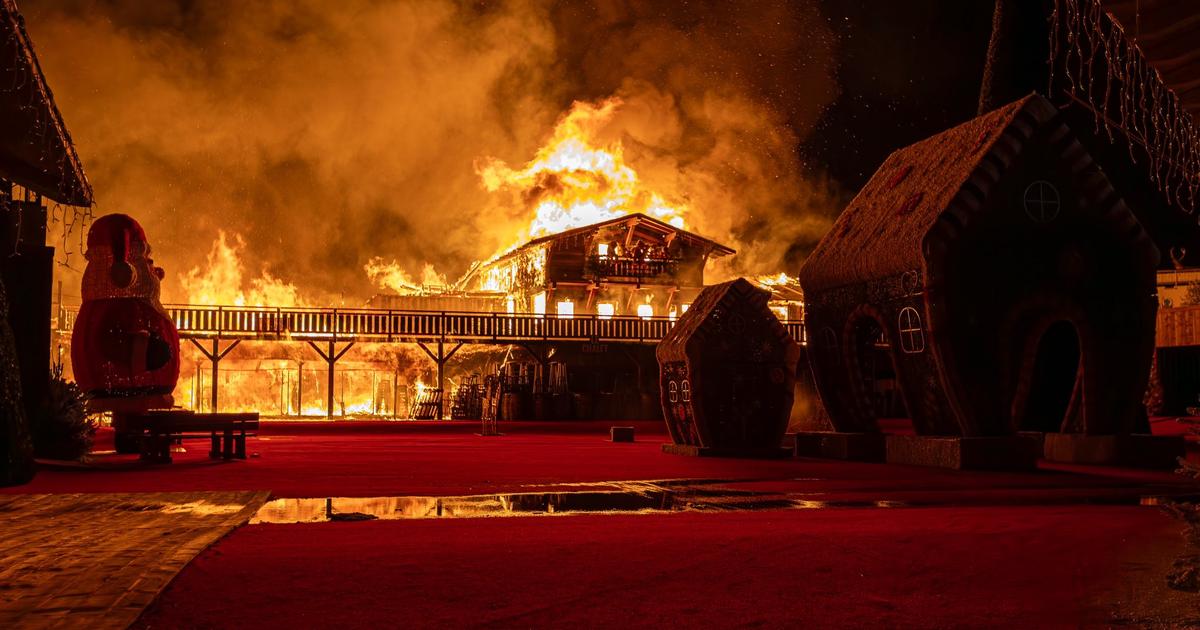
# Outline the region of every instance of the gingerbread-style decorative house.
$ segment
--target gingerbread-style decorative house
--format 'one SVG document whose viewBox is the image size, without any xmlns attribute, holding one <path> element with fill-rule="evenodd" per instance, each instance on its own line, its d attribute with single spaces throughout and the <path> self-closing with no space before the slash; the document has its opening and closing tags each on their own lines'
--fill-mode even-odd
<svg viewBox="0 0 1200 630">
<path fill-rule="evenodd" d="M 803 265 L 800 278 L 806 297 L 811 364 L 817 386 L 836 432 L 877 433 L 880 411 L 871 403 L 872 364 L 888 363 L 918 436 L 999 437 L 1025 430 L 1100 435 L 1124 434 L 1135 430 L 1154 346 L 1156 246 L 1048 100 L 1031 95 L 890 155 Z"/>
<path fill-rule="evenodd" d="M 661 403 L 674 445 L 715 453 L 768 453 L 780 447 L 792 407 L 795 371 L 801 349 L 768 306 L 771 294 L 743 279 L 706 287 L 659 345 L 656 352 L 660 368 Z"/>
</svg>

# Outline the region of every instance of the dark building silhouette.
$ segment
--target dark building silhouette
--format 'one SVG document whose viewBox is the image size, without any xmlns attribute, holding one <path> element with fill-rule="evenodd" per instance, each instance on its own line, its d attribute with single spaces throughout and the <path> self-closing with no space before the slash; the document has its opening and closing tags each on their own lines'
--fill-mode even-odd
<svg viewBox="0 0 1200 630">
<path fill-rule="evenodd" d="M 800 277 L 806 296 L 811 368 L 834 429 L 840 432 L 876 432 L 878 413 L 867 394 L 877 374 L 868 368 L 882 355 L 890 365 L 917 434 L 928 436 L 1002 436 L 1025 430 L 1095 434 L 1126 434 L 1136 427 L 1154 345 L 1156 246 L 1052 104 L 1033 94 L 891 155 L 857 196 L 803 266 Z"/>
</svg>

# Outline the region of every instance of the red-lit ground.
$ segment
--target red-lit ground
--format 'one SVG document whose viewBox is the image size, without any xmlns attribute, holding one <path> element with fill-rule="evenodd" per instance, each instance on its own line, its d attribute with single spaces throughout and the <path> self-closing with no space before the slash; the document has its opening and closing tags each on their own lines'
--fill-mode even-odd
<svg viewBox="0 0 1200 630">
<path fill-rule="evenodd" d="M 452 495 L 568 489 L 575 482 L 692 478 L 724 480 L 724 485 L 798 494 L 815 501 L 894 501 L 923 507 L 823 509 L 419 520 L 245 526 L 196 559 L 142 618 L 141 625 L 154 628 L 237 626 L 404 626 L 687 625 L 1002 627 L 1069 627 L 1186 618 L 1190 600 L 1163 587 L 1170 561 L 1184 550 L 1179 525 L 1156 508 L 1136 506 L 1137 497 L 1187 487 L 1171 473 L 1060 467 L 1029 473 L 988 473 L 810 460 L 756 461 L 668 456 L 658 450 L 665 437 L 657 424 L 639 424 L 639 442 L 616 445 L 605 440 L 608 423 L 507 425 L 503 438 L 480 438 L 466 425 L 363 424 L 272 424 L 248 448 L 259 456 L 243 462 L 210 462 L 199 440 L 171 466 L 142 466 L 129 457 L 103 457 L 90 469 L 43 469 L 33 484 L 6 492 L 77 492 L 230 489 L 271 489 L 277 497 Z"/>
<path fill-rule="evenodd" d="M 508 627 L 747 626 L 788 627 L 1071 627 L 1112 623 L 1112 604 L 1154 594 L 1142 585 L 1131 591 L 1127 581 L 1160 583 L 1160 545 L 1178 543 L 1177 525 L 1153 510 L 1133 507 L 853 509 L 638 516 L 576 516 L 247 526 L 196 559 L 143 617 L 140 625 L 153 628 L 210 627 L 231 623 L 244 627 L 458 627 L 468 624 Z"/>
</svg>

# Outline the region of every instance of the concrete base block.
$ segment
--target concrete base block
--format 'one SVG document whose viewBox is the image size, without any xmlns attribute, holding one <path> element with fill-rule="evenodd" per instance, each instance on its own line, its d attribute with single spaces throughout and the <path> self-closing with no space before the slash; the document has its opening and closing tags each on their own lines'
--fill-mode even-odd
<svg viewBox="0 0 1200 630">
<path fill-rule="evenodd" d="M 1021 470 L 1034 469 L 1038 458 L 1037 443 L 1033 438 L 1021 436 L 979 437 L 963 437 L 888 435 L 886 441 L 886 461 L 890 463 L 961 469 L 992 470 Z"/>
<path fill-rule="evenodd" d="M 797 457 L 806 457 L 875 462 L 884 462 L 886 452 L 885 435 L 880 433 L 802 432 L 794 434 L 794 452 Z"/>
<path fill-rule="evenodd" d="M 1185 456 L 1185 442 L 1183 436 L 1157 436 L 1141 434 L 1123 435 L 1093 435 L 1062 433 L 1046 433 L 1043 456 L 1050 461 L 1065 463 L 1126 466 L 1144 468 L 1172 469 L 1178 465 L 1176 458 Z"/>
<path fill-rule="evenodd" d="M 791 456 L 791 450 L 783 448 L 775 448 L 755 449 L 751 448 L 739 449 L 725 449 L 671 444 L 662 444 L 662 452 L 669 454 L 678 455 L 704 457 L 718 457 L 741 458 L 770 459 L 787 458 Z"/>
<path fill-rule="evenodd" d="M 1016 435 L 1031 439 L 1036 442 L 1036 451 L 1040 456 L 1044 450 L 1045 437 L 1046 433 L 1038 431 L 1018 431 Z"/>
<path fill-rule="evenodd" d="M 635 427 L 629 426 L 612 426 L 610 429 L 610 440 L 613 442 L 623 442 L 630 443 L 635 441 Z"/>
</svg>

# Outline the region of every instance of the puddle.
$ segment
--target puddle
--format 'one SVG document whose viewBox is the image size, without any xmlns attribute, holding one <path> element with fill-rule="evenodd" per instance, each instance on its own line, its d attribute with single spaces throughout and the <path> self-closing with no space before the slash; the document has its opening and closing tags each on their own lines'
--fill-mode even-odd
<svg viewBox="0 0 1200 630">
<path fill-rule="evenodd" d="M 456 496 L 413 496 L 354 498 L 342 497 L 271 500 L 264 505 L 251 520 L 251 524 L 274 523 L 312 523 L 336 521 L 386 520 L 536 516 L 557 516 L 579 514 L 646 514 L 675 512 L 785 509 L 815 509 L 845 507 L 905 507 L 904 503 L 892 501 L 822 501 L 795 494 L 750 491 L 699 485 L 695 479 L 685 486 L 680 479 L 660 482 L 604 482 L 590 485 L 612 488 L 574 491 L 511 493 Z"/>
<path fill-rule="evenodd" d="M 864 508 L 973 507 L 993 505 L 1159 505 L 1173 495 L 1178 500 L 1188 490 L 1157 488 L 1166 492 L 1145 493 L 1121 487 L 1092 488 L 1082 492 L 1029 492 L 1019 488 L 1000 493 L 950 492 L 917 488 L 905 494 L 900 501 L 853 498 L 831 499 L 824 493 L 780 490 L 779 482 L 810 481 L 807 478 L 788 479 L 674 479 L 561 483 L 539 491 L 452 496 L 402 496 L 359 498 L 345 497 L 274 499 L 263 505 L 251 520 L 251 524 L 314 523 L 344 521 L 553 516 L 584 514 L 655 514 L 685 512 Z M 759 482 L 764 484 L 759 490 L 745 488 Z"/>
</svg>

